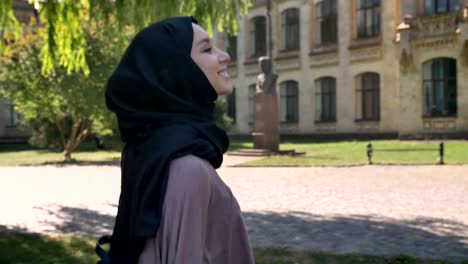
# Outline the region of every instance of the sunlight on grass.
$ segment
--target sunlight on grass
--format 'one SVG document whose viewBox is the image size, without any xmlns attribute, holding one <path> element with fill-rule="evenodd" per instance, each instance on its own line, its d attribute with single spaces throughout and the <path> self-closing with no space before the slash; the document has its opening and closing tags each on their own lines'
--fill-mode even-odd
<svg viewBox="0 0 468 264">
<path fill-rule="evenodd" d="M 17 263 L 29 264 L 44 263 L 97 263 L 98 258 L 94 254 L 95 239 L 80 237 L 69 237 L 55 238 L 37 235 L 14 233 L 4 234 L 0 233 L 0 263 L 10 264 Z"/>
<path fill-rule="evenodd" d="M 363 141 L 323 142 L 296 141 L 284 141 L 279 148 L 283 150 L 293 149 L 299 152 L 306 152 L 305 156 L 294 157 L 288 156 L 274 156 L 242 164 L 242 166 L 350 166 L 367 164 L 366 146 L 369 142 Z M 373 164 L 435 164 L 439 163 L 438 141 L 409 141 L 387 140 L 370 141 L 375 149 L 405 149 L 409 150 L 421 148 L 428 149 L 435 149 L 432 151 L 373 152 Z M 25 146 L 2 147 L 0 151 L 0 166 L 36 165 L 63 164 L 63 152 L 41 149 L 32 149 Z M 75 161 L 69 164 L 90 165 L 119 165 L 120 157 L 119 147 L 112 150 L 95 150 L 91 144 L 84 144 L 79 151 L 73 153 L 72 157 Z M 445 146 L 445 155 L 444 159 L 446 164 L 468 164 L 468 141 L 446 141 Z M 233 151 L 244 148 L 252 148 L 252 142 L 245 140 L 231 140 L 229 151 Z"/>
<path fill-rule="evenodd" d="M 40 235 L 36 235 L 13 232 L 0 233 L 0 263 L 5 264 L 17 264 L 15 263 L 30 264 L 63 263 L 96 263 L 98 259 L 94 252 L 96 238 L 78 236 L 72 237 L 51 237 Z M 344 264 L 436 264 L 447 264 L 451 262 L 422 260 L 407 256 L 383 257 L 352 254 L 341 254 L 325 253 L 309 251 L 297 251 L 281 247 L 254 248 L 255 263 L 260 264 L 285 264 L 308 263 L 327 264 L 325 263 Z"/>
<path fill-rule="evenodd" d="M 347 141 L 343 142 L 333 142 L 329 143 L 315 142 L 285 142 L 280 145 L 281 150 L 294 149 L 299 152 L 306 152 L 305 156 L 294 157 L 288 156 L 274 156 L 242 164 L 242 166 L 340 166 L 363 165 L 368 163 L 366 149 L 369 142 L 361 141 Z M 405 150 L 400 152 L 385 152 L 375 151 L 372 159 L 375 164 L 437 164 L 439 161 L 439 152 L 438 150 L 439 142 L 435 141 L 409 141 L 387 140 L 380 140 L 376 141 L 371 141 L 374 149 L 400 149 Z M 468 142 L 464 141 L 449 141 L 445 143 L 445 154 L 444 159 L 446 164 L 468 164 Z M 431 151 L 407 151 L 413 149 L 435 149 Z"/>
<path fill-rule="evenodd" d="M 0 152 L 0 166 L 38 165 L 55 164 L 59 164 L 63 163 L 64 159 L 63 153 L 44 150 L 21 150 L 23 151 Z M 111 163 L 119 164 L 120 158 L 120 152 L 116 151 L 84 151 L 82 152 L 77 152 L 72 154 L 72 158 L 79 164 L 113 164 Z"/>
</svg>

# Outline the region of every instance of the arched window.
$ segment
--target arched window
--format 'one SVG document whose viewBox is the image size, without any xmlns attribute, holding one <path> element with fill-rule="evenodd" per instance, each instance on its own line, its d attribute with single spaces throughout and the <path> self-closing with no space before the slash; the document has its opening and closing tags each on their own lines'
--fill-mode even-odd
<svg viewBox="0 0 468 264">
<path fill-rule="evenodd" d="M 232 118 L 233 123 L 236 123 L 236 89 L 233 89 L 233 91 L 231 94 L 227 95 L 226 100 L 227 115 Z"/>
<path fill-rule="evenodd" d="M 299 28 L 299 8 L 289 8 L 281 13 L 281 30 L 282 50 L 295 50 L 299 49 L 299 44 L 300 40 L 299 37 L 300 33 Z"/>
<path fill-rule="evenodd" d="M 249 124 L 253 124 L 254 123 L 255 107 L 255 98 L 256 88 L 256 84 L 250 84 L 248 88 L 248 111 L 249 115 L 248 116 L 248 120 Z"/>
<path fill-rule="evenodd" d="M 425 63 L 423 66 L 424 82 L 424 116 L 453 116 L 457 114 L 457 71 L 456 60 L 448 58 L 438 58 Z"/>
<path fill-rule="evenodd" d="M 357 76 L 356 103 L 356 120 L 380 120 L 380 76 L 376 73 L 364 73 Z"/>
<path fill-rule="evenodd" d="M 266 20 L 264 16 L 257 16 L 253 18 L 252 18 L 250 22 L 250 40 L 251 54 L 249 54 L 253 57 L 257 57 L 266 55 Z"/>
<path fill-rule="evenodd" d="M 331 77 L 324 77 L 316 80 L 316 122 L 332 122 L 336 121 L 336 79 Z"/>
<path fill-rule="evenodd" d="M 358 0 L 358 8 L 357 12 L 358 24 L 358 38 L 365 38 L 372 37 L 380 35 L 381 29 L 380 31 L 381 23 L 381 15 L 380 0 Z"/>
<path fill-rule="evenodd" d="M 230 60 L 232 61 L 236 61 L 237 59 L 237 36 L 235 35 L 226 34 L 225 41 L 226 44 L 225 47 L 226 52 L 230 55 Z"/>
<path fill-rule="evenodd" d="M 284 123 L 298 123 L 298 82 L 294 81 L 285 81 L 280 84 L 280 121 Z"/>
<path fill-rule="evenodd" d="M 443 13 L 453 11 L 455 11 L 459 9 L 459 0 L 425 0 L 424 3 L 424 13 L 427 15 L 431 15 L 439 13 Z"/>
<path fill-rule="evenodd" d="M 325 0 L 317 4 L 317 21 L 316 26 L 317 40 L 317 44 L 322 45 L 332 44 L 336 44 L 338 31 L 337 28 L 337 0 Z"/>
</svg>

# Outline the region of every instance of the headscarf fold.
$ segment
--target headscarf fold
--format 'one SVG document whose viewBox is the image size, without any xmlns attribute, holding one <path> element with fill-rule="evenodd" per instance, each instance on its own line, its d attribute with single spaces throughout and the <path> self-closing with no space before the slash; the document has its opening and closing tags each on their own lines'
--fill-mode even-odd
<svg viewBox="0 0 468 264">
<path fill-rule="evenodd" d="M 155 237 L 160 224 L 163 204 L 167 186 L 170 161 L 179 157 L 191 154 L 207 160 L 215 168 L 220 168 L 222 161 L 223 153 L 227 150 L 229 143 L 226 133 L 215 125 L 213 111 L 217 94 L 202 71 L 190 56 L 193 39 L 193 23 L 198 24 L 193 17 L 174 17 L 151 25 L 137 34 L 127 49 L 114 73 L 108 80 L 105 97 L 108 108 L 116 114 L 122 139 L 126 143 L 122 153 L 121 172 L 121 191 L 117 215 L 111 242 L 110 257 L 112 263 L 137 263 L 145 242 L 148 238 Z"/>
</svg>

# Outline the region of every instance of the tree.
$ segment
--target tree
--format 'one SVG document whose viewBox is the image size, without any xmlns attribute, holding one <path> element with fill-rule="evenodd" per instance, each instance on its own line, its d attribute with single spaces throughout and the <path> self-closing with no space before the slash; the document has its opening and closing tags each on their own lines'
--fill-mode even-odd
<svg viewBox="0 0 468 264">
<path fill-rule="evenodd" d="M 12 6 L 13 0 L 0 0 L 0 45 L 0 80 L 1 84 L 0 97 L 7 97 L 16 105 L 16 109 L 24 114 L 26 123 L 36 129 L 37 139 L 45 138 L 45 144 L 50 145 L 50 139 L 63 147 L 65 160 L 70 160 L 73 151 L 90 134 L 104 135 L 112 133 L 111 129 L 115 123 L 115 118 L 105 107 L 103 97 L 105 84 L 129 40 L 140 28 L 160 19 L 176 15 L 191 15 L 197 18 L 209 33 L 215 26 L 220 31 L 237 32 L 237 16 L 246 13 L 251 0 L 68 0 L 27 0 L 38 8 L 41 22 L 39 26 L 22 27 L 13 15 Z M 217 107 L 217 124 L 228 124 L 222 112 L 222 108 Z"/>
<path fill-rule="evenodd" d="M 217 99 L 214 111 L 214 117 L 217 126 L 227 131 L 231 130 L 233 125 L 233 121 L 232 118 L 227 115 L 227 111 L 226 110 L 227 108 L 226 101 L 221 98 Z"/>
<path fill-rule="evenodd" d="M 50 74 L 55 67 L 60 66 L 66 68 L 68 74 L 75 71 L 80 71 L 86 74 L 90 73 L 89 65 L 85 56 L 87 43 L 83 21 L 108 23 L 111 18 L 116 18 L 115 22 L 121 34 L 128 25 L 134 26 L 137 30 L 155 21 L 168 17 L 178 15 L 190 15 L 196 17 L 210 34 L 215 26 L 220 32 L 225 29 L 230 32 L 237 32 L 237 19 L 239 15 L 246 14 L 249 6 L 251 5 L 250 0 L 115 0 L 27 0 L 38 8 L 41 20 L 45 27 L 45 31 L 41 38 L 44 44 L 41 50 L 43 63 L 41 68 L 43 74 Z M 0 5 L 0 23 L 2 35 L 13 35 L 18 39 L 20 30 L 12 11 L 12 0 L 1 0 Z"/>
<path fill-rule="evenodd" d="M 47 75 L 39 74 L 44 62 L 40 52 L 43 42 L 41 35 L 45 30 L 32 23 L 19 38 L 9 43 L 8 49 L 1 58 L 0 63 L 1 84 L 0 97 L 9 98 L 15 105 L 18 111 L 24 114 L 26 120 L 33 128 L 37 126 L 50 135 L 56 134 L 59 142 L 63 149 L 65 160 L 71 160 L 71 154 L 84 139 L 91 134 L 104 135 L 111 134 L 115 122 L 112 114 L 106 109 L 104 101 L 104 92 L 105 84 L 122 54 L 127 43 L 123 42 L 116 37 L 116 28 L 112 22 L 108 24 L 93 22 L 84 26 L 84 34 L 87 44 L 84 55 L 88 63 L 89 73 L 79 72 L 68 72 L 67 68 L 63 66 L 56 67 Z M 52 130 L 47 124 L 53 125 Z M 130 28 L 129 32 L 134 31 Z"/>
</svg>

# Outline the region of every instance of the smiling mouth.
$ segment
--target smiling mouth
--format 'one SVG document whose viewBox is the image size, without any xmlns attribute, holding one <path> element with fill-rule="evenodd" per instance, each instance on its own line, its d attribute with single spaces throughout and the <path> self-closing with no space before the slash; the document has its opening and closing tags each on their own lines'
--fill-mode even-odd
<svg viewBox="0 0 468 264">
<path fill-rule="evenodd" d="M 227 71 L 225 70 L 218 72 L 218 74 L 226 78 L 230 78 L 230 77 Z"/>
</svg>

